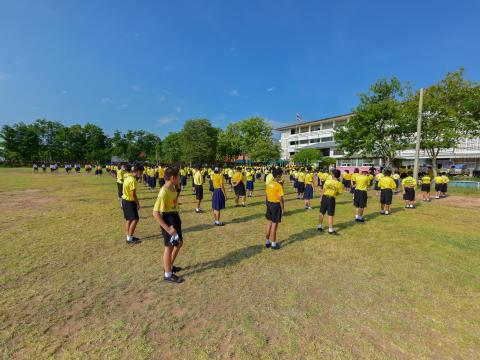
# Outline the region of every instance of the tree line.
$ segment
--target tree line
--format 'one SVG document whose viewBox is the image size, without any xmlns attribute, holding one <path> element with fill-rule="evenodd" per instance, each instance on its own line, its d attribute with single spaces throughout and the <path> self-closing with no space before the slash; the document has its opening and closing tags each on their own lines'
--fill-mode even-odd
<svg viewBox="0 0 480 360">
<path fill-rule="evenodd" d="M 368 92 L 359 95 L 360 99 L 359 105 L 354 109 L 352 117 L 345 125 L 335 131 L 334 138 L 340 149 L 345 150 L 345 157 L 369 157 L 382 159 L 384 167 L 391 167 L 400 151 L 415 148 L 419 102 L 419 91 L 414 91 L 409 83 L 402 84 L 400 80 L 394 77 L 387 79 L 381 79 L 371 85 Z M 461 141 L 480 136 L 480 87 L 478 83 L 465 79 L 463 68 L 446 75 L 442 80 L 424 89 L 420 148 L 428 155 L 435 171 L 438 154 L 442 150 L 457 148 Z"/>
<path fill-rule="evenodd" d="M 141 130 L 115 131 L 113 136 L 109 136 L 97 125 L 92 124 L 65 126 L 59 122 L 39 119 L 30 124 L 21 122 L 11 125 L 4 125 L 0 132 L 0 155 L 5 163 L 12 165 L 25 165 L 34 162 L 57 162 L 64 163 L 69 162 L 108 163 L 113 156 L 132 162 L 166 163 L 205 164 L 234 161 L 239 157 L 258 162 L 268 162 L 280 158 L 280 146 L 273 136 L 273 129 L 264 118 L 255 117 L 229 124 L 225 130 L 213 126 L 208 119 L 191 119 L 186 121 L 180 131 L 170 133 L 162 139 L 153 133 Z"/>
</svg>

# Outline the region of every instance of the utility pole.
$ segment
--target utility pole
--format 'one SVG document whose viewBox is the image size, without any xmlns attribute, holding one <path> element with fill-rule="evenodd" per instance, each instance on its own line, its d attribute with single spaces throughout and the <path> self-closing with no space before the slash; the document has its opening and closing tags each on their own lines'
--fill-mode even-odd
<svg viewBox="0 0 480 360">
<path fill-rule="evenodd" d="M 416 146 L 415 153 L 414 168 L 414 172 L 413 174 L 415 179 L 418 180 L 419 160 L 420 145 L 421 139 L 422 118 L 423 106 L 423 92 L 424 92 L 423 88 L 420 89 L 419 100 L 418 118 L 417 121 L 417 131 Z"/>
</svg>

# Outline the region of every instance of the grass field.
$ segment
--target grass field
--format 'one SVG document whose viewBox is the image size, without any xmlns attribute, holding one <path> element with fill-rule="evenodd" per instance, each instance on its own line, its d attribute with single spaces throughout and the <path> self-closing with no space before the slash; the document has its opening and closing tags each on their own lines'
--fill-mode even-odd
<svg viewBox="0 0 480 360">
<path fill-rule="evenodd" d="M 32 175 L 30 169 L 1 169 L 0 266 L 0 349 L 4 359 L 81 358 L 188 359 L 236 358 L 241 359 L 404 359 L 433 358 L 480 359 L 480 194 L 473 190 L 452 190 L 449 198 L 421 204 L 414 210 L 404 210 L 399 197 L 395 197 L 393 216 L 380 217 L 377 197 L 371 192 L 365 224 L 355 224 L 350 195 L 344 194 L 338 198 L 336 222 L 341 235 L 336 237 L 316 232 L 319 201 L 317 196 L 314 210 L 307 212 L 293 194 L 291 185 L 286 184 L 286 213 L 279 230 L 280 252 L 264 249 L 264 193 L 260 189 L 246 208 L 234 208 L 230 198 L 221 218 L 228 224 L 221 228 L 212 228 L 212 213 L 194 214 L 194 199 L 189 190 L 181 198 L 185 245 L 177 261 L 186 280 L 182 285 L 172 285 L 162 281 L 161 255 L 164 248 L 151 212 L 156 195 L 142 188 L 140 195 L 142 210 L 137 233 L 144 241 L 138 246 L 126 246 L 121 209 L 117 200 L 114 180 L 110 176 Z M 207 190 L 204 209 L 211 209 Z"/>
</svg>

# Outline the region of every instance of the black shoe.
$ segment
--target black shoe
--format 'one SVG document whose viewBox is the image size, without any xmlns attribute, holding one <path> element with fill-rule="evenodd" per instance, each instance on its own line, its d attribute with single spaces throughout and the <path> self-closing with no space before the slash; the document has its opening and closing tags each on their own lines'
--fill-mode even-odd
<svg viewBox="0 0 480 360">
<path fill-rule="evenodd" d="M 180 272 L 182 269 L 181 267 L 173 266 L 172 267 L 172 273 Z"/>
<path fill-rule="evenodd" d="M 222 222 L 218 222 L 220 223 L 215 222 L 214 225 L 215 226 L 223 226 L 226 225 Z"/>
<path fill-rule="evenodd" d="M 333 231 L 328 231 L 328 234 L 331 235 L 339 235 L 335 230 Z"/>
<path fill-rule="evenodd" d="M 133 245 L 141 243 L 141 240 L 137 239 L 136 241 L 135 238 L 131 240 L 126 240 L 126 244 L 131 245 Z"/>
<path fill-rule="evenodd" d="M 265 246 L 266 248 L 270 248 L 271 246 L 271 242 L 265 242 Z"/>
<path fill-rule="evenodd" d="M 365 222 L 364 218 L 358 218 L 354 220 L 357 222 L 363 222 L 361 223 Z"/>
<path fill-rule="evenodd" d="M 182 283 L 184 281 L 183 278 L 181 278 L 177 276 L 174 274 L 173 274 L 169 277 L 165 277 L 164 275 L 164 281 L 174 283 Z"/>
<path fill-rule="evenodd" d="M 245 207 L 246 207 L 246 204 L 243 204 L 240 206 Z"/>
<path fill-rule="evenodd" d="M 240 207 L 240 205 L 238 204 L 236 204 L 235 207 Z"/>
<path fill-rule="evenodd" d="M 274 245 L 272 243 L 271 248 L 271 249 L 276 250 L 280 249 L 281 247 L 278 243 Z"/>
<path fill-rule="evenodd" d="M 323 228 L 317 227 L 317 231 L 319 232 L 323 232 Z"/>
</svg>

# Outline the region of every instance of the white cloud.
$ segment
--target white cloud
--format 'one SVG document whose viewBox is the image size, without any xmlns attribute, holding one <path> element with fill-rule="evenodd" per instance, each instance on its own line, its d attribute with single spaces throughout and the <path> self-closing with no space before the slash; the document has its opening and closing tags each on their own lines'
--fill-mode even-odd
<svg viewBox="0 0 480 360">
<path fill-rule="evenodd" d="M 133 91 L 138 92 L 142 92 L 142 90 L 141 86 L 137 85 L 133 85 L 132 87 Z"/>
<path fill-rule="evenodd" d="M 238 89 L 235 89 L 231 91 L 230 94 L 234 96 L 240 96 L 240 93 Z"/>
<path fill-rule="evenodd" d="M 105 104 L 113 103 L 112 99 L 109 97 L 105 97 L 101 99 L 101 102 Z"/>
<path fill-rule="evenodd" d="M 176 121 L 178 120 L 178 117 L 175 115 L 171 115 L 173 114 L 165 116 L 164 116 L 158 119 L 156 122 L 158 126 L 163 126 Z"/>
<path fill-rule="evenodd" d="M 271 87 L 266 90 L 267 92 L 271 92 L 277 89 L 275 88 L 277 87 Z"/>
</svg>

